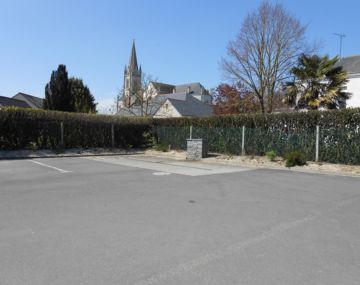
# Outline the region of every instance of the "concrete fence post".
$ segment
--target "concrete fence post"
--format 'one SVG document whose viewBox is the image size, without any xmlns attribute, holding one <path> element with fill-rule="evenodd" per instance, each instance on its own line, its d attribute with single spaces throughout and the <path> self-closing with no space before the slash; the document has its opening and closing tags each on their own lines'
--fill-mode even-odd
<svg viewBox="0 0 360 285">
<path fill-rule="evenodd" d="M 319 162 L 319 142 L 320 132 L 319 125 L 316 125 L 316 144 L 315 159 L 316 162 Z"/>
<path fill-rule="evenodd" d="M 242 140 L 241 153 L 243 157 L 245 154 L 245 126 L 243 126 L 242 129 Z"/>
<path fill-rule="evenodd" d="M 114 128 L 114 124 L 111 124 L 111 145 L 113 149 L 115 146 L 115 137 Z"/>
<path fill-rule="evenodd" d="M 63 149 L 64 145 L 64 124 L 62 121 L 60 124 L 60 145 Z"/>
<path fill-rule="evenodd" d="M 193 127 L 194 126 L 190 125 L 190 137 L 188 138 L 192 139 Z"/>
</svg>

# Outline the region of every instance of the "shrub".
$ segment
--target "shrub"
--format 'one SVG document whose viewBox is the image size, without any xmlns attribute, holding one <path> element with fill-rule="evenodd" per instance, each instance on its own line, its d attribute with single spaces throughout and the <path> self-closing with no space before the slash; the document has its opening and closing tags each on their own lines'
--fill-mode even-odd
<svg viewBox="0 0 360 285">
<path fill-rule="evenodd" d="M 153 147 L 155 150 L 164 152 L 168 152 L 169 150 L 169 146 L 164 144 L 155 144 Z"/>
<path fill-rule="evenodd" d="M 304 155 L 300 152 L 295 150 L 296 151 L 292 151 L 285 153 L 284 158 L 286 163 L 286 167 L 302 166 L 306 164 L 306 160 Z"/>
<path fill-rule="evenodd" d="M 276 157 L 276 152 L 273 150 L 266 152 L 266 155 L 269 160 L 270 161 L 274 161 Z"/>
</svg>

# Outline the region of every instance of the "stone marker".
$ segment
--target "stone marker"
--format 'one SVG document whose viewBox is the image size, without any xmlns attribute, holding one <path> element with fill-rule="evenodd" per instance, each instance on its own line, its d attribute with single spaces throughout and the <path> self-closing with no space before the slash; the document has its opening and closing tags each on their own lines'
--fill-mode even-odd
<svg viewBox="0 0 360 285">
<path fill-rule="evenodd" d="M 186 159 L 189 160 L 200 160 L 208 155 L 207 141 L 203 139 L 187 139 L 187 154 Z"/>
</svg>

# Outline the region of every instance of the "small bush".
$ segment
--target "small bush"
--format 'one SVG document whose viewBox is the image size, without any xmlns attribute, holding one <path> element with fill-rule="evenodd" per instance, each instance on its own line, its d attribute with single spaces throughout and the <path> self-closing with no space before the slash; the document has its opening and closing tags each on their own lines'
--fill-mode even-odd
<svg viewBox="0 0 360 285">
<path fill-rule="evenodd" d="M 270 161 L 274 161 L 276 157 L 276 152 L 273 150 L 266 152 L 266 155 L 269 160 Z"/>
<path fill-rule="evenodd" d="M 164 144 L 155 144 L 153 147 L 155 150 L 164 152 L 168 152 L 169 150 L 169 146 Z"/>
<path fill-rule="evenodd" d="M 297 151 L 291 151 L 286 153 L 285 152 L 284 158 L 286 163 L 286 167 L 302 166 L 306 164 L 306 160 L 304 155 L 301 152 Z"/>
</svg>

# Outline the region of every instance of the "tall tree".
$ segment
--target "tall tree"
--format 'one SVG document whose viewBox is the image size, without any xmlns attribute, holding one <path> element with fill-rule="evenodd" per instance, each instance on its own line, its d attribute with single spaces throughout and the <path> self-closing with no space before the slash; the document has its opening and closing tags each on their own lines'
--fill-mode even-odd
<svg viewBox="0 0 360 285">
<path fill-rule="evenodd" d="M 73 110 L 73 104 L 70 90 L 69 85 L 68 74 L 65 65 L 59 65 L 57 70 L 52 72 L 50 82 L 46 85 L 45 90 L 45 98 L 44 107 L 45 109 L 72 112 Z"/>
<path fill-rule="evenodd" d="M 84 85 L 82 79 L 76 78 L 70 78 L 69 81 L 70 91 L 72 99 L 73 104 L 73 108 L 75 112 L 84 113 L 95 113 L 96 111 L 96 105 L 94 96 L 91 93 L 88 87 L 89 86 Z"/>
<path fill-rule="evenodd" d="M 214 113 L 217 115 L 232 114 L 236 114 L 254 112 L 260 112 L 260 105 L 256 96 L 241 84 L 236 84 L 232 85 L 223 83 L 216 88 L 212 94 L 214 105 Z"/>
<path fill-rule="evenodd" d="M 327 56 L 322 57 L 315 55 L 310 56 L 305 54 L 298 58 L 298 66 L 294 67 L 291 71 L 294 76 L 294 80 L 286 83 L 286 96 L 285 101 L 296 109 L 317 109 L 321 107 L 329 109 L 346 108 L 346 100 L 350 98 L 351 94 L 344 91 L 348 81 L 347 76 L 347 72 L 340 66 L 335 65 L 339 61 L 339 57 L 330 58 Z"/>
<path fill-rule="evenodd" d="M 258 99 L 262 113 L 272 112 L 274 95 L 283 82 L 288 79 L 290 69 L 294 66 L 299 55 L 308 50 L 305 40 L 305 34 L 306 28 L 280 4 L 272 4 L 268 2 L 263 2 L 258 9 L 247 16 L 244 21 L 237 37 L 228 44 L 228 57 L 222 61 L 222 67 L 226 75 L 232 80 L 244 82 L 251 91 Z"/>
</svg>

